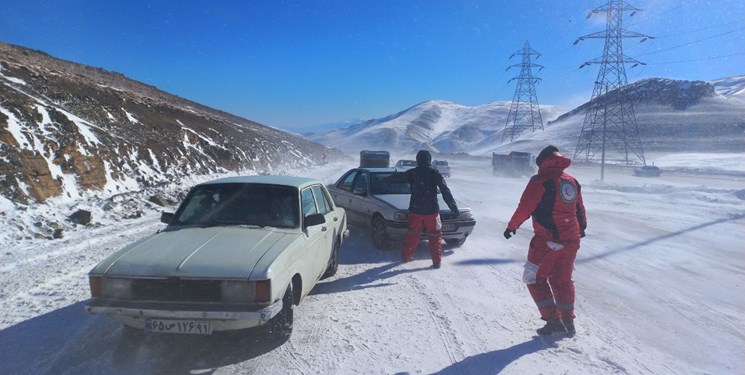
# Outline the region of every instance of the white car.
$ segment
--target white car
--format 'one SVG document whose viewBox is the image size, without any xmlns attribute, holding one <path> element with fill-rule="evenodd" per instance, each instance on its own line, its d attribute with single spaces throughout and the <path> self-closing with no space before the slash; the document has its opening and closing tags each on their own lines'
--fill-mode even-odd
<svg viewBox="0 0 745 375">
<path fill-rule="evenodd" d="M 432 162 L 432 166 L 444 177 L 451 177 L 451 171 L 450 166 L 447 160 L 433 160 Z"/>
<path fill-rule="evenodd" d="M 150 332 L 209 334 L 215 331 L 242 329 L 266 324 L 273 339 L 286 340 L 292 331 L 293 309 L 313 288 L 320 279 L 334 275 L 337 271 L 339 250 L 348 233 L 345 209 L 336 206 L 321 182 L 306 178 L 279 176 L 228 177 L 194 186 L 175 213 L 163 213 L 161 221 L 168 224 L 165 229 L 126 246 L 99 263 L 89 273 L 91 298 L 86 307 L 87 313 L 106 314 L 120 321 L 127 327 Z"/>
<path fill-rule="evenodd" d="M 349 218 L 350 223 L 358 227 L 369 229 L 374 246 L 380 249 L 388 249 L 392 247 L 394 241 L 403 241 L 408 229 L 410 190 L 409 184 L 405 182 L 401 183 L 386 182 L 385 178 L 397 172 L 392 168 L 355 168 L 343 174 L 334 185 L 329 185 L 328 189 L 337 205 L 345 209 Z M 458 202 L 459 214 L 457 215 L 450 211 L 442 196 L 438 194 L 443 239 L 449 245 L 458 247 L 462 245 L 475 227 L 476 221 L 470 208 L 466 207 L 462 202 Z"/>
<path fill-rule="evenodd" d="M 417 162 L 414 160 L 410 160 L 402 159 L 397 162 L 395 166 L 396 171 L 401 172 L 417 167 Z"/>
</svg>

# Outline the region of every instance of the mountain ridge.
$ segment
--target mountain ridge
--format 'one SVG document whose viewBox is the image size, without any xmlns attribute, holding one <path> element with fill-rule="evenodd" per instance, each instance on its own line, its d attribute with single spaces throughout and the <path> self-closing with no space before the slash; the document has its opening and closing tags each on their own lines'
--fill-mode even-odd
<svg viewBox="0 0 745 375">
<path fill-rule="evenodd" d="M 45 53 L 0 42 L 0 176 L 0 197 L 22 204 L 41 202 L 54 197 L 76 198 L 89 191 L 110 195 L 121 193 L 121 187 L 136 190 L 163 183 L 176 182 L 185 176 L 230 172 L 257 173 L 279 173 L 286 168 L 294 168 L 320 163 L 326 155 L 328 161 L 344 157 L 343 153 L 309 141 L 298 135 L 263 125 L 180 97 L 128 78 L 122 74 L 59 59 Z"/>
<path fill-rule="evenodd" d="M 553 105 L 540 105 L 544 122 L 544 131 L 525 132 L 513 142 L 500 143 L 511 101 L 501 101 L 470 107 L 440 100 L 429 100 L 382 118 L 370 120 L 348 127 L 311 135 L 310 139 L 353 153 L 365 148 L 384 149 L 397 153 L 409 153 L 420 148 L 442 153 L 467 153 L 473 155 L 489 155 L 493 152 L 508 152 L 512 150 L 537 152 L 548 144 L 555 144 L 570 153 L 574 150 L 584 119 L 584 111 L 590 103 L 585 103 L 568 111 Z M 713 151 L 745 151 L 745 76 L 735 76 L 707 82 L 653 78 L 643 79 L 608 93 L 594 100 L 614 100 L 619 95 L 628 95 L 634 102 L 639 128 L 644 138 L 643 142 L 651 151 L 670 152 L 675 151 L 677 142 L 682 141 L 682 145 L 700 150 L 708 147 Z M 692 143 L 683 132 L 694 133 L 701 144 Z"/>
</svg>

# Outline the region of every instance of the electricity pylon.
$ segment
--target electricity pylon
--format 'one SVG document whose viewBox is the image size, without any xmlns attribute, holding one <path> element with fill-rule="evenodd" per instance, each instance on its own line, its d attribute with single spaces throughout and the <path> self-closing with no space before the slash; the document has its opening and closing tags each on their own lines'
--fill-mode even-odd
<svg viewBox="0 0 745 375">
<path fill-rule="evenodd" d="M 532 49 L 527 40 L 523 48 L 510 56 L 510 59 L 516 55 L 522 55 L 522 60 L 521 64 L 515 64 L 508 66 L 506 71 L 513 67 L 520 67 L 520 75 L 512 78 L 507 82 L 518 81 L 508 115 L 501 142 L 503 143 L 508 136 L 511 141 L 520 136 L 525 130 L 530 129 L 534 131 L 538 128 L 543 129 L 542 119 L 535 89 L 535 83 L 541 79 L 532 75 L 532 68 L 537 67 L 539 71 L 543 69 L 542 65 L 531 63 L 531 56 L 536 54 L 536 59 L 542 55 L 540 53 Z"/>
<path fill-rule="evenodd" d="M 585 39 L 605 39 L 603 56 L 584 63 L 579 68 L 593 64 L 600 64 L 600 68 L 595 84 L 591 99 L 587 107 L 585 117 L 574 155 L 575 160 L 579 156 L 584 156 L 585 162 L 592 159 L 601 152 L 601 181 L 603 178 L 607 147 L 612 147 L 622 155 L 627 165 L 631 164 L 628 153 L 633 153 L 642 163 L 646 165 L 643 149 L 635 116 L 632 98 L 628 95 L 619 91 L 612 95 L 604 95 L 627 84 L 625 64 L 635 64 L 631 67 L 645 64 L 623 54 L 622 42 L 623 38 L 641 38 L 640 43 L 654 37 L 623 29 L 622 25 L 624 12 L 631 12 L 629 16 L 633 16 L 639 9 L 621 0 L 608 0 L 606 4 L 591 11 L 588 15 L 588 20 L 593 14 L 606 12 L 606 31 L 597 32 L 580 37 L 574 44 Z"/>
</svg>

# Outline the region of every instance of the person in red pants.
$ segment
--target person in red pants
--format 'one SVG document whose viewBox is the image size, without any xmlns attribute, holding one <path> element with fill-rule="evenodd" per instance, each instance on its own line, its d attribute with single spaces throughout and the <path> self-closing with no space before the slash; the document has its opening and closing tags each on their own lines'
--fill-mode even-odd
<svg viewBox="0 0 745 375">
<path fill-rule="evenodd" d="M 457 205 L 443 177 L 431 164 L 431 154 L 425 150 L 421 150 L 416 155 L 417 166 L 404 172 L 391 175 L 387 180 L 393 182 L 408 182 L 411 190 L 408 229 L 402 252 L 402 261 L 407 262 L 413 259 L 415 250 L 423 232 L 428 234 L 428 245 L 434 268 L 440 268 L 442 255 L 441 242 L 441 220 L 439 215 L 438 194 L 438 188 L 450 210 L 457 216 L 459 213 Z"/>
<path fill-rule="evenodd" d="M 542 150 L 536 159 L 536 163 L 539 167 L 538 174 L 532 177 L 525 188 L 517 208 L 504 232 L 504 238 L 509 239 L 524 221 L 531 217 L 535 235 L 531 240 L 522 280 L 528 285 L 529 291 L 539 310 L 542 319 L 546 321 L 545 326 L 537 330 L 538 335 L 548 335 L 559 333 L 575 334 L 574 315 L 575 292 L 572 276 L 575 258 L 580 246 L 580 238 L 584 237 L 587 223 L 580 185 L 575 178 L 563 171 L 571 164 L 571 159 L 561 154 L 556 146 L 549 146 Z"/>
</svg>

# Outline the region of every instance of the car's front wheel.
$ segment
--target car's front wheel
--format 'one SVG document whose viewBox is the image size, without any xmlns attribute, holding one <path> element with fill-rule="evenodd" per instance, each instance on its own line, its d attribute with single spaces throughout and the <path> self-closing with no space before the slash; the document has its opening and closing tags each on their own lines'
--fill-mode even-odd
<svg viewBox="0 0 745 375">
<path fill-rule="evenodd" d="M 283 307 L 279 313 L 269 321 L 268 325 L 270 337 L 274 340 L 282 342 L 286 341 L 290 338 L 293 328 L 294 298 L 292 282 L 290 283 L 283 297 Z"/>
<path fill-rule="evenodd" d="M 375 247 L 382 250 L 389 249 L 391 244 L 390 237 L 387 230 L 384 219 L 380 215 L 376 215 L 373 219 L 371 225 L 371 235 L 373 243 Z"/>
</svg>

